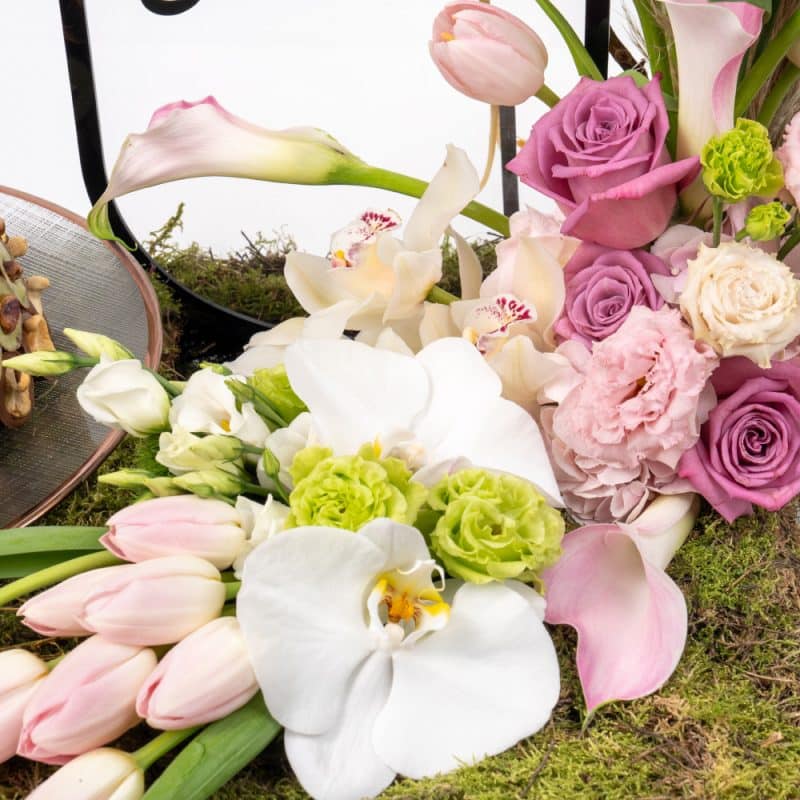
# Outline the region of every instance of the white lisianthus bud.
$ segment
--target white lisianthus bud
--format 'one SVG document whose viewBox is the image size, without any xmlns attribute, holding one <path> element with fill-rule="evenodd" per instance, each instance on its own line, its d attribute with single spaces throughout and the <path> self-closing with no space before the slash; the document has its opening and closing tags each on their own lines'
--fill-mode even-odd
<svg viewBox="0 0 800 800">
<path fill-rule="evenodd" d="M 7 368 L 38 377 L 49 377 L 60 376 L 80 367 L 93 366 L 97 361 L 93 359 L 84 359 L 69 353 L 60 351 L 37 351 L 16 356 L 2 361 L 2 366 Z"/>
<path fill-rule="evenodd" d="M 63 334 L 77 347 L 88 355 L 97 358 L 105 356 L 113 360 L 126 360 L 134 358 L 134 354 L 117 341 L 101 334 L 68 328 L 64 328 Z"/>
<path fill-rule="evenodd" d="M 140 437 L 161 431 L 168 427 L 170 408 L 170 398 L 155 376 L 148 372 L 137 359 L 113 361 L 104 358 L 91 370 L 77 391 L 77 399 L 82 408 L 99 423 L 115 428 L 120 428 L 134 436 Z"/>
<path fill-rule="evenodd" d="M 157 462 L 163 465 L 174 475 L 179 475 L 193 471 L 216 467 L 224 469 L 231 465 L 235 471 L 242 467 L 241 458 L 243 447 L 239 440 L 230 435 L 218 435 L 198 436 L 181 427 L 176 427 L 171 431 L 162 433 L 159 438 L 159 450 L 155 457 Z"/>
</svg>

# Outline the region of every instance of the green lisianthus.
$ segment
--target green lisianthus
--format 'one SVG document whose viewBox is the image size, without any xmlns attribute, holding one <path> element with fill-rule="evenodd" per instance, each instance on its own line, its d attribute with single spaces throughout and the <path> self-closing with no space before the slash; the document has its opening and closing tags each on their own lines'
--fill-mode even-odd
<svg viewBox="0 0 800 800">
<path fill-rule="evenodd" d="M 425 487 L 411 480 L 411 474 L 404 462 L 396 458 L 380 458 L 371 445 L 364 445 L 356 456 L 334 456 L 329 448 L 314 446 L 305 448 L 297 453 L 289 470 L 295 487 L 289 497 L 290 512 L 286 527 L 318 525 L 357 531 L 368 522 L 380 517 L 387 517 L 402 523 L 413 524 L 428 492 Z"/>
<path fill-rule="evenodd" d="M 778 201 L 755 206 L 749 213 L 745 222 L 745 232 L 753 241 L 768 241 L 782 235 L 791 218 L 789 211 Z"/>
<path fill-rule="evenodd" d="M 510 475 L 490 473 L 480 469 L 467 469 L 446 477 L 430 490 L 427 506 L 420 515 L 418 525 L 428 537 L 431 549 L 450 574 L 478 584 L 513 578 L 535 582 L 540 571 L 555 562 L 561 554 L 560 544 L 565 530 L 564 522 L 558 511 L 548 506 L 543 496 L 527 481 Z"/>
<path fill-rule="evenodd" d="M 285 421 L 289 423 L 302 413 L 308 410 L 306 405 L 296 394 L 290 384 L 284 364 L 280 364 L 274 367 L 256 370 L 248 380 L 249 384 L 268 398 L 272 404 Z"/>
<path fill-rule="evenodd" d="M 770 197 L 776 194 L 784 185 L 783 170 L 780 162 L 775 156 L 770 142 L 768 130 L 755 120 L 740 118 L 733 129 L 709 139 L 702 151 L 701 158 L 703 182 L 711 195 L 720 198 L 729 203 L 736 203 L 750 196 Z"/>
</svg>

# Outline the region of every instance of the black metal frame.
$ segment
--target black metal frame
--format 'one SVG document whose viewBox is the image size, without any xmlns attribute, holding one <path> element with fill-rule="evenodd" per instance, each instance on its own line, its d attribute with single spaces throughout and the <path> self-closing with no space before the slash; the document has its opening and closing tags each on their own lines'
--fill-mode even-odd
<svg viewBox="0 0 800 800">
<path fill-rule="evenodd" d="M 174 291 L 184 308 L 183 349 L 190 347 L 196 357 L 202 354 L 225 357 L 236 354 L 253 334 L 271 327 L 271 323 L 231 310 L 197 294 L 168 273 L 147 253 L 127 226 L 113 201 L 109 206 L 109 220 L 116 235 L 127 243 L 133 254 L 144 269 L 156 275 Z M 59 0 L 82 174 L 87 192 L 92 204 L 100 197 L 108 183 L 103 152 L 87 22 L 83 0 Z M 584 38 L 587 48 L 603 74 L 607 74 L 610 21 L 610 0 L 586 0 L 585 34 Z M 514 108 L 503 107 L 500 111 L 501 157 L 504 165 L 515 155 L 517 134 Z M 150 12 L 162 15 L 180 14 L 194 7 L 200 0 L 140 0 Z M 503 168 L 503 211 L 508 215 L 519 210 L 518 179 Z"/>
</svg>

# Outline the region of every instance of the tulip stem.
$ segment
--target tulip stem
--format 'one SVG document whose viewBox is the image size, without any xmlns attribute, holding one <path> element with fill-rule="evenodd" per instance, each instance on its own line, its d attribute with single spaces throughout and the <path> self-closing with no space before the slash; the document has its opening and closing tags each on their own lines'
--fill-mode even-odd
<svg viewBox="0 0 800 800">
<path fill-rule="evenodd" d="M 448 305 L 460 299 L 456 296 L 436 285 L 434 285 L 429 291 L 425 299 L 431 302 Z"/>
<path fill-rule="evenodd" d="M 551 108 L 555 106 L 561 100 L 560 96 L 546 85 L 543 85 L 539 91 L 535 95 L 537 98 Z"/>
<path fill-rule="evenodd" d="M 241 581 L 231 581 L 226 583 L 225 584 L 225 600 L 228 601 L 234 599 L 237 595 L 241 586 Z"/>
<path fill-rule="evenodd" d="M 66 561 L 33 573 L 10 583 L 0 588 L 0 606 L 4 606 L 22 596 L 57 583 L 67 578 L 98 568 L 125 563 L 110 552 L 103 550 Z"/>
<path fill-rule="evenodd" d="M 721 197 L 715 197 L 712 198 L 713 222 L 713 236 L 712 247 L 718 247 L 721 240 L 722 225 L 723 207 L 723 201 Z"/>
<path fill-rule="evenodd" d="M 384 189 L 418 198 L 422 196 L 429 183 L 400 173 L 366 165 L 362 167 L 349 169 L 346 175 L 342 175 L 337 182 L 341 184 L 363 186 Z M 482 224 L 506 237 L 510 234 L 508 218 L 496 210 L 484 205 L 473 201 L 462 210 L 461 214 Z"/>
<path fill-rule="evenodd" d="M 800 68 L 787 61 L 784 65 L 779 76 L 763 103 L 757 120 L 766 127 L 768 127 L 785 97 L 790 90 L 795 86 L 797 81 L 800 76 Z"/>
<path fill-rule="evenodd" d="M 770 77 L 790 48 L 800 36 L 800 8 L 783 23 L 779 31 L 764 49 L 762 53 L 750 68 L 739 85 L 736 97 L 735 118 L 743 116 L 761 88 L 767 83 Z"/>
<path fill-rule="evenodd" d="M 199 731 L 203 726 L 195 726 L 184 730 L 167 731 L 161 734 L 131 754 L 131 756 L 137 763 L 142 770 L 146 770 L 161 757 L 165 755 L 181 743 Z"/>
</svg>

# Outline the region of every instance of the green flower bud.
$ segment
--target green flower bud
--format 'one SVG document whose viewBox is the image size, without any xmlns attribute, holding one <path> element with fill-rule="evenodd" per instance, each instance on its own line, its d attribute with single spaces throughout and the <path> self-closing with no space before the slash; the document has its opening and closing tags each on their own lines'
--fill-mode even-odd
<svg viewBox="0 0 800 800">
<path fill-rule="evenodd" d="M 97 479 L 99 483 L 129 489 L 145 487 L 148 480 L 159 477 L 157 473 L 144 469 L 124 469 L 99 475 Z"/>
<path fill-rule="evenodd" d="M 213 468 L 190 472 L 172 479 L 173 484 L 183 490 L 203 497 L 214 497 L 221 496 L 234 497 L 245 492 L 247 487 L 241 478 L 235 474 L 219 468 Z"/>
<path fill-rule="evenodd" d="M 181 488 L 177 487 L 171 477 L 162 476 L 145 480 L 144 485 L 153 497 L 163 497 L 180 495 L 185 493 Z"/>
<path fill-rule="evenodd" d="M 180 428 L 162 433 L 159 438 L 159 449 L 154 459 L 175 475 L 217 467 L 230 472 L 239 473 L 244 467 L 241 459 L 243 448 L 242 442 L 233 436 L 217 435 L 198 436 Z"/>
<path fill-rule="evenodd" d="M 307 406 L 294 392 L 289 382 L 284 365 L 280 364 L 274 367 L 256 370 L 247 382 L 267 398 L 288 424 L 300 414 L 308 410 Z"/>
<path fill-rule="evenodd" d="M 745 222 L 745 234 L 755 241 L 768 241 L 782 235 L 791 218 L 791 213 L 778 201 L 755 206 L 749 213 Z"/>
<path fill-rule="evenodd" d="M 289 497 L 290 513 L 286 526 L 319 525 L 357 531 L 368 522 L 379 517 L 387 517 L 402 523 L 412 524 L 427 494 L 425 487 L 411 480 L 411 474 L 403 461 L 395 458 L 380 459 L 371 445 L 365 445 L 357 455 L 334 457 L 330 448 L 314 446 L 305 448 L 297 453 L 289 470 L 295 486 Z"/>
<path fill-rule="evenodd" d="M 47 377 L 58 376 L 68 373 L 77 368 L 82 367 L 94 366 L 98 360 L 94 358 L 82 358 L 66 352 L 58 351 L 37 351 L 16 356 L 2 361 L 2 366 L 35 376 L 43 376 Z"/>
<path fill-rule="evenodd" d="M 496 475 L 480 469 L 466 469 L 445 477 L 430 492 L 427 508 L 422 511 L 417 525 L 428 537 L 432 551 L 451 575 L 479 584 L 514 578 L 527 581 L 536 581 L 541 570 L 555 562 L 561 554 L 560 544 L 566 526 L 558 511 L 548 506 L 542 495 L 528 481 L 505 474 Z"/>
<path fill-rule="evenodd" d="M 711 195 L 721 198 L 729 203 L 736 203 L 750 196 L 773 197 L 784 185 L 782 165 L 774 155 L 767 128 L 753 120 L 740 118 L 733 129 L 710 139 L 703 148 L 701 158 L 703 182 Z"/>
<path fill-rule="evenodd" d="M 97 358 L 104 355 L 113 360 L 121 360 L 134 359 L 135 355 L 120 343 L 104 335 L 69 328 L 65 328 L 63 332 L 77 347 L 88 355 Z"/>
</svg>

